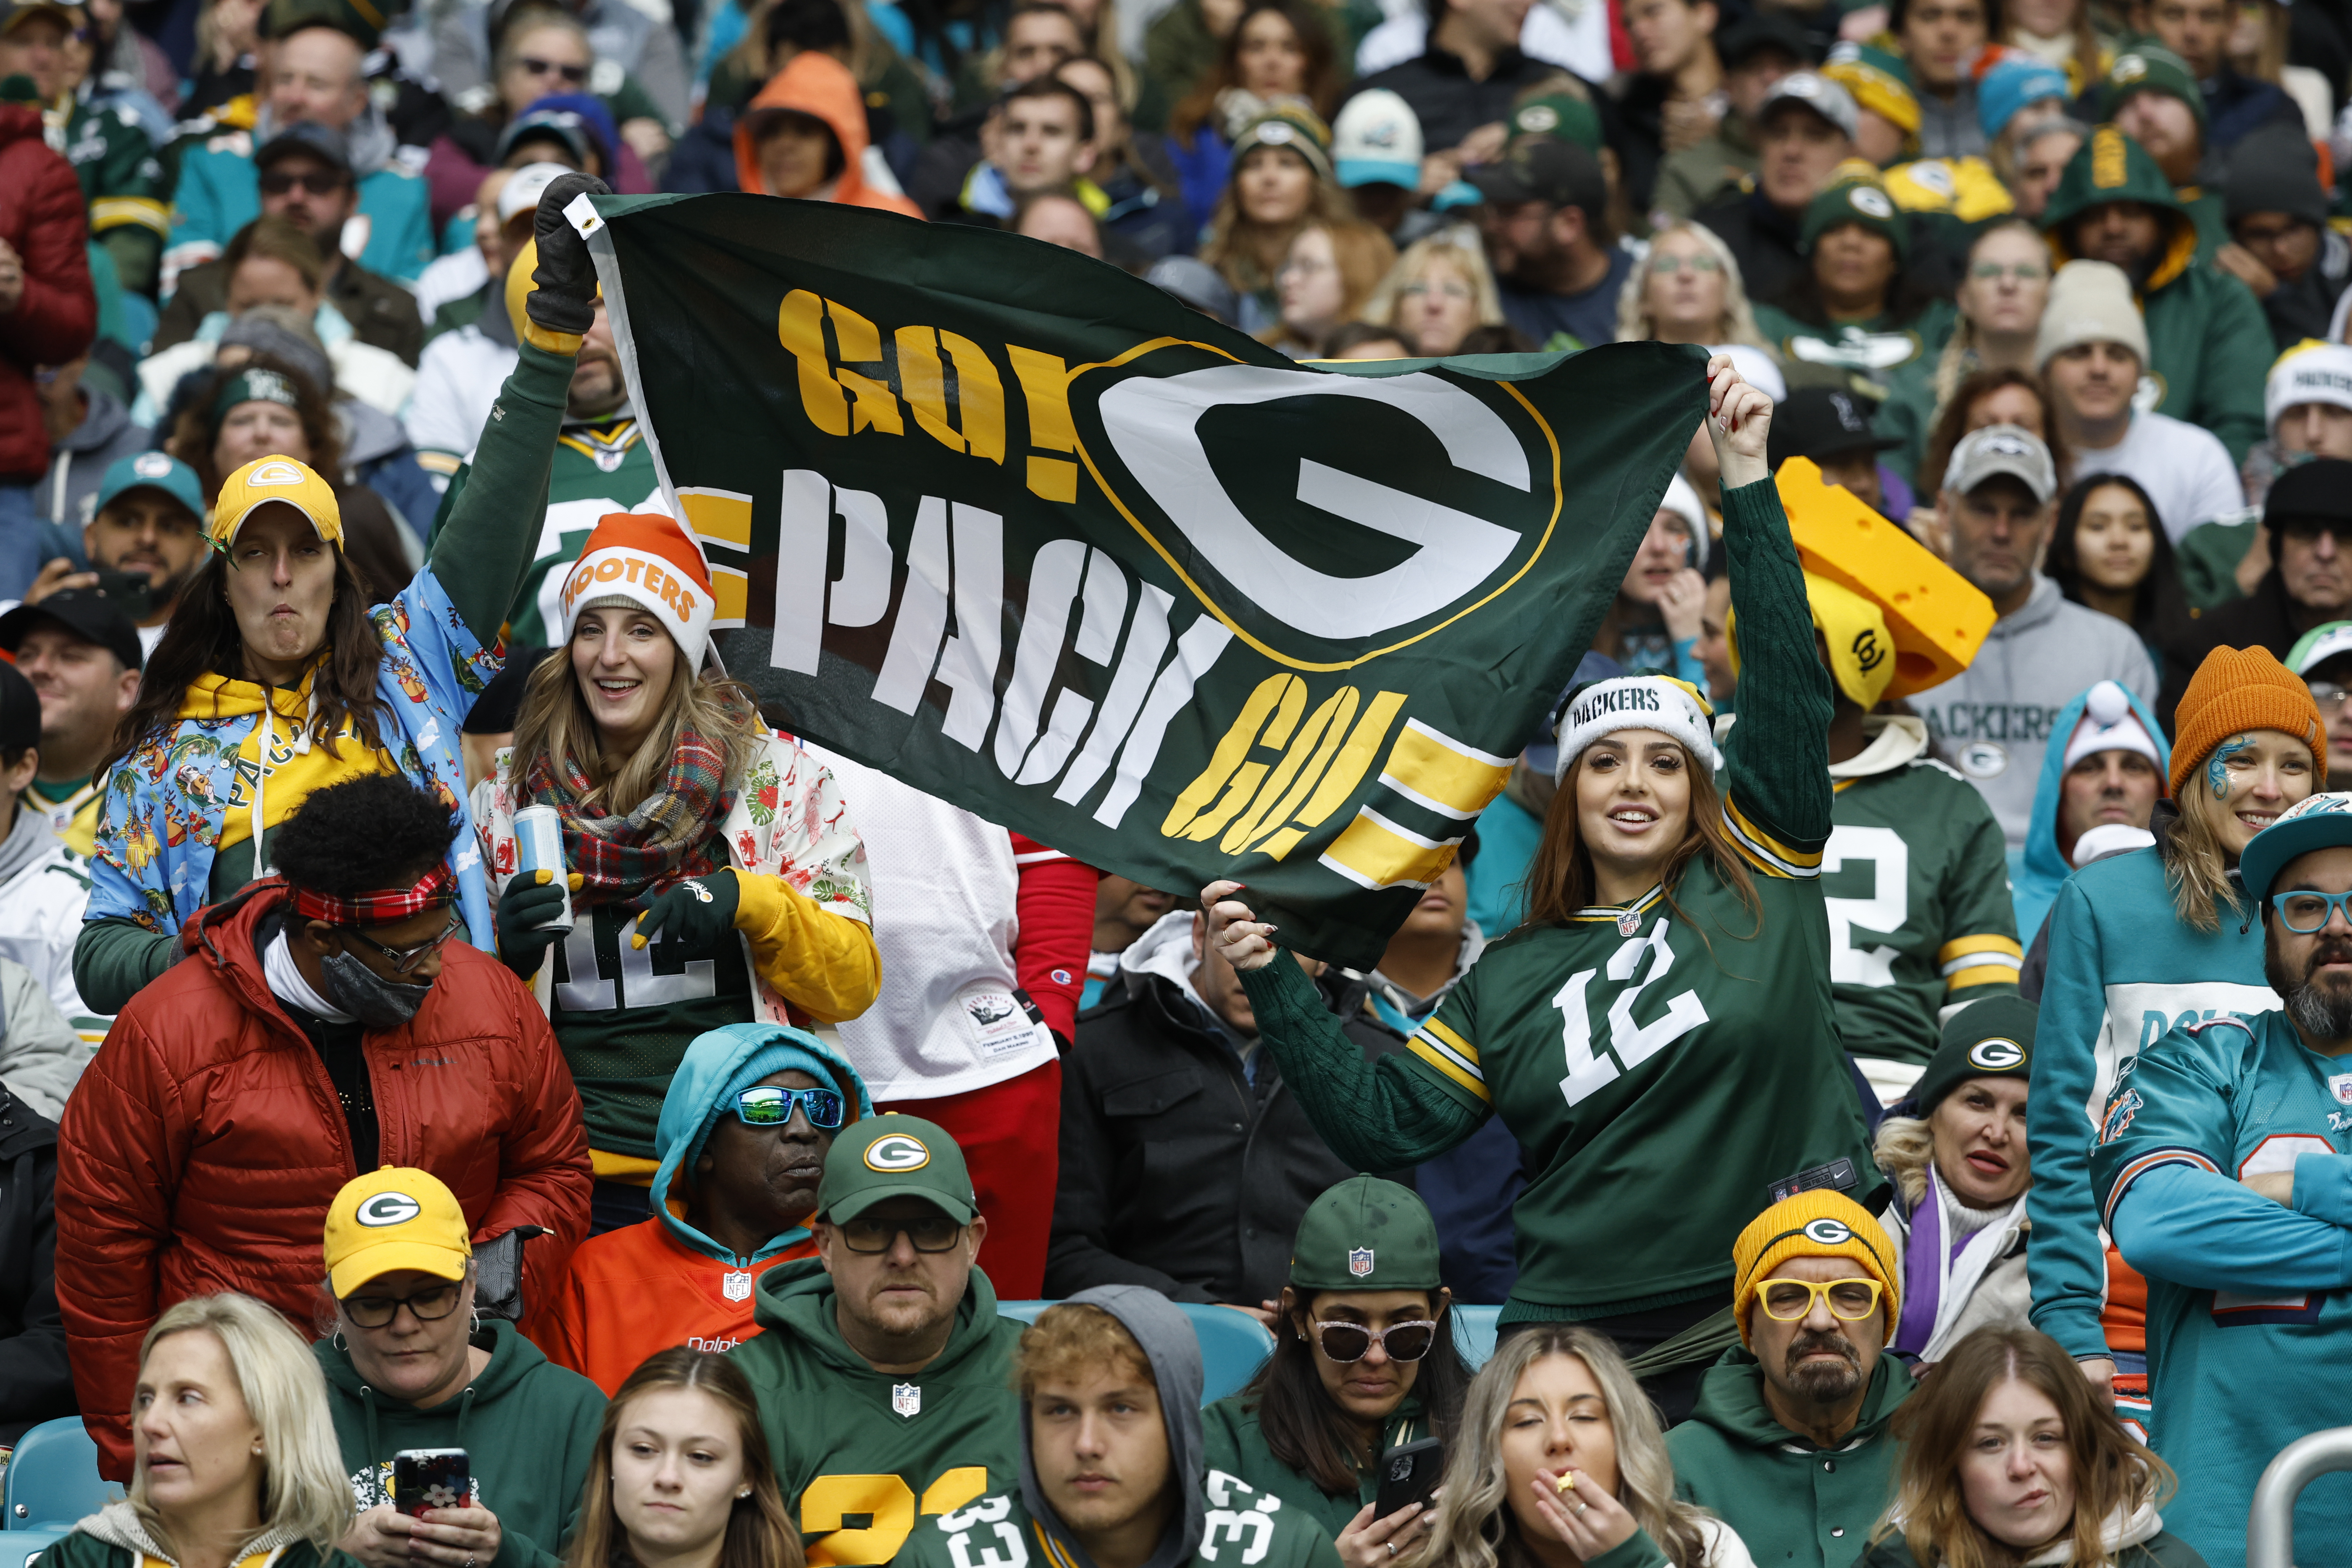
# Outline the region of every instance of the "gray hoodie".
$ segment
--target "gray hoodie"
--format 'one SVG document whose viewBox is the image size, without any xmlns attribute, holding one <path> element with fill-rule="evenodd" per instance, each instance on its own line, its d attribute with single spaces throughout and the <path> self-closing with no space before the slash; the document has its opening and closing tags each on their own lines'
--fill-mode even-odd
<svg viewBox="0 0 2352 1568">
<path fill-rule="evenodd" d="M 110 392 L 85 380 L 80 387 L 86 403 L 82 423 L 55 444 L 49 470 L 36 488 L 36 507 L 43 521 L 56 525 L 68 535 L 79 562 L 81 531 L 89 519 L 106 468 L 121 458 L 134 456 L 150 448 L 150 433 L 131 422 L 126 406 Z"/>
<path fill-rule="evenodd" d="M 1182 1507 L 1143 1568 L 1180 1568 L 1192 1563 L 1204 1536 L 1207 1508 L 1203 1483 L 1206 1475 L 1201 1404 L 1204 1370 L 1196 1333 L 1183 1312 L 1158 1292 L 1141 1285 L 1095 1286 L 1066 1298 L 1069 1303 L 1093 1305 L 1118 1320 L 1143 1350 L 1153 1373 L 1167 1434 L 1172 1475 L 1177 1478 Z M 1054 1511 L 1037 1479 L 1033 1459 L 1030 1405 L 1021 1401 L 1020 1477 L 1023 1506 L 1033 1520 L 1050 1533 L 1079 1568 L 1095 1568 L 1084 1547 Z"/>
<path fill-rule="evenodd" d="M 1909 699 L 1953 763 L 1976 785 L 1994 812 L 2011 850 L 2021 849 L 2028 833 L 2036 791 L 2053 722 L 2066 706 L 2097 680 L 2113 678 L 2146 703 L 2153 704 L 2158 687 L 2156 671 L 2138 636 L 2125 623 L 2064 599 L 2054 579 L 2040 575 L 2025 605 L 1997 620 L 1971 665 L 1955 679 Z"/>
</svg>

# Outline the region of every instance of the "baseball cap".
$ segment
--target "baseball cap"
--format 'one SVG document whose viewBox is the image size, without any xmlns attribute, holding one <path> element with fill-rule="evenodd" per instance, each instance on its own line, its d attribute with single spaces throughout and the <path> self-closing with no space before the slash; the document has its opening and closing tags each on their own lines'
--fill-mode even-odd
<svg viewBox="0 0 2352 1568">
<path fill-rule="evenodd" d="M 969 1224 L 977 1213 L 976 1197 L 961 1148 L 945 1130 L 926 1120 L 889 1111 L 847 1127 L 835 1138 L 820 1183 L 817 1215 L 836 1224 L 854 1218 L 886 1198 L 911 1195 L 929 1202 L 961 1224 Z"/>
<path fill-rule="evenodd" d="M 584 117 L 574 110 L 535 108 L 515 118 L 499 136 L 493 157 L 500 163 L 515 146 L 530 140 L 555 140 L 567 147 L 584 169 L 600 154 Z"/>
<path fill-rule="evenodd" d="M 2312 795 L 2284 812 L 2250 841 L 2241 858 L 2240 868 L 2245 889 L 2259 908 L 2268 903 L 2273 883 L 2289 862 L 2308 852 L 2324 847 L 2352 845 L 2352 793 L 2335 792 Z"/>
<path fill-rule="evenodd" d="M 1760 125 L 1769 120 L 1775 107 L 1788 101 L 1801 104 L 1852 139 L 1857 132 L 1860 114 L 1852 94 L 1842 85 L 1811 70 L 1792 72 L 1771 87 L 1759 110 L 1756 122 Z"/>
<path fill-rule="evenodd" d="M 1865 108 L 1894 123 L 1907 135 L 1916 137 L 1922 122 L 1921 108 L 1906 62 L 1899 57 L 1873 46 L 1843 40 L 1832 47 L 1820 73 L 1849 89 L 1860 108 Z"/>
<path fill-rule="evenodd" d="M 415 1168 L 385 1167 L 346 1182 L 331 1204 L 324 1228 L 324 1258 L 332 1293 L 341 1300 L 371 1280 L 396 1271 L 415 1270 L 446 1279 L 462 1279 L 471 1255 L 470 1230 L 460 1205 L 447 1187 L 430 1173 Z"/>
<path fill-rule="evenodd" d="M 2007 475 L 2023 482 L 2039 503 L 2045 504 L 2056 494 L 2057 485 L 2053 463 L 2046 444 L 2021 426 L 2001 423 L 1969 432 L 1955 448 L 1944 476 L 1943 487 L 1963 496 L 1970 494 L 1993 477 Z"/>
<path fill-rule="evenodd" d="M 182 504 L 201 521 L 206 512 L 199 479 L 191 466 L 165 453 L 152 451 L 116 460 L 104 471 L 92 514 L 103 510 L 124 493 L 144 488 L 156 489 Z"/>
<path fill-rule="evenodd" d="M 501 225 L 525 211 L 535 211 L 546 190 L 557 178 L 578 172 L 558 163 L 548 162 L 527 164 L 511 174 L 501 187 L 497 202 L 497 216 Z"/>
<path fill-rule="evenodd" d="M 1441 1283 L 1439 1245 L 1434 1222 L 1425 1205 L 1411 1188 L 1368 1174 L 1360 1174 L 1329 1187 L 1309 1205 L 1297 1228 L 1288 1283 L 1306 1290 L 1435 1290 Z"/>
<path fill-rule="evenodd" d="M 1604 142 L 1598 114 L 1589 101 L 1564 92 L 1537 96 L 1516 108 L 1509 124 L 1513 134 L 1545 135 L 1577 143 L 1596 154 Z"/>
<path fill-rule="evenodd" d="M 1465 178 L 1489 202 L 1508 205 L 1538 201 L 1554 208 L 1578 207 L 1589 214 L 1600 214 L 1608 200 L 1605 180 L 1594 154 L 1578 143 L 1549 135 L 1525 137 L 1512 145 L 1501 159 L 1468 171 Z"/>
<path fill-rule="evenodd" d="M 19 757 L 25 750 L 39 745 L 41 725 L 41 710 L 38 696 L 25 676 L 11 662 L 0 661 L 0 756 Z"/>
<path fill-rule="evenodd" d="M 222 485 L 210 519 L 209 535 L 215 549 L 226 552 L 252 511 L 267 503 L 283 502 L 304 513 L 321 540 L 341 548 L 342 532 L 339 503 L 331 486 L 312 469 L 293 458 L 280 455 L 257 458 L 236 470 Z"/>
<path fill-rule="evenodd" d="M 80 23 L 73 9 L 50 0 L 17 0 L 0 12 L 0 36 L 9 35 L 19 26 L 37 16 L 47 16 L 54 18 L 69 30 L 78 28 Z"/>
<path fill-rule="evenodd" d="M 1793 392 L 1775 411 L 1768 437 L 1768 462 L 1776 471 L 1788 458 L 1801 457 L 1815 459 L 1847 452 L 1888 450 L 1903 444 L 1898 438 L 1876 436 L 1869 409 L 1858 397 L 1845 391 L 1821 387 L 1803 387 Z"/>
<path fill-rule="evenodd" d="M 2291 648 L 2285 662 L 2290 670 L 2299 677 L 2307 677 L 2322 665 L 2334 658 L 2352 653 L 2352 621 L 2336 621 L 2323 625 L 2304 635 Z"/>
<path fill-rule="evenodd" d="M 2153 44 L 2145 44 L 2118 57 L 2105 73 L 2100 101 L 2100 119 L 2110 121 L 2128 99 L 2140 91 L 2158 91 L 2179 99 L 2189 107 L 2200 129 L 2206 124 L 2207 113 L 2200 85 L 2184 60 L 2173 52 Z"/>
<path fill-rule="evenodd" d="M 54 621 L 83 639 L 111 651 L 125 668 L 142 669 L 144 658 L 135 626 L 122 609 L 95 588 L 70 588 L 53 593 L 37 604 L 20 604 L 0 617 L 0 649 L 15 655 L 26 634 L 43 620 Z"/>
<path fill-rule="evenodd" d="M 1339 184 L 1349 188 L 1386 183 L 1413 191 L 1420 184 L 1423 141 L 1417 115 L 1400 95 L 1389 89 L 1374 89 L 1359 93 L 1343 107 L 1333 124 L 1333 154 Z"/>
<path fill-rule="evenodd" d="M 324 161 L 348 176 L 354 169 L 344 133 L 320 123 L 307 121 L 295 122 L 278 131 L 254 153 L 252 162 L 257 169 L 266 168 L 277 160 L 290 153 L 305 153 Z"/>
</svg>

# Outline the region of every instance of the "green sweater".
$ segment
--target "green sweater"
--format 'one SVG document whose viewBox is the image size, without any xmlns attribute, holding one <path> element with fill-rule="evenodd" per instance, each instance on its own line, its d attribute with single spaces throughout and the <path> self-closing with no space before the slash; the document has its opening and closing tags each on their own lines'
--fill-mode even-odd
<svg viewBox="0 0 2352 1568">
<path fill-rule="evenodd" d="M 141 1568 L 142 1554 L 126 1546 L 112 1543 L 79 1528 L 38 1553 L 41 1568 Z M 296 1542 L 286 1547 L 271 1568 L 362 1568 L 357 1560 L 337 1550 L 323 1557 L 308 1542 Z"/>
<path fill-rule="evenodd" d="M 509 1322 L 484 1318 L 474 1342 L 491 1355 L 481 1373 L 457 1397 L 423 1410 L 384 1397 L 365 1384 L 347 1352 L 321 1340 L 312 1349 L 325 1375 L 337 1440 L 357 1506 L 363 1510 L 392 1500 L 394 1456 L 404 1448 L 457 1447 L 467 1451 L 475 1501 L 499 1518 L 502 1542 L 488 1568 L 556 1568 L 574 1527 L 606 1402 L 599 1388 L 586 1378 L 551 1362 Z"/>
<path fill-rule="evenodd" d="M 1285 1505 L 1317 1520 L 1335 1541 L 1361 1509 L 1376 1500 L 1379 1486 L 1377 1468 L 1360 1471 L 1356 1489 L 1338 1495 L 1324 1492 L 1312 1479 L 1277 1459 L 1269 1449 L 1252 1396 L 1238 1393 L 1213 1403 L 1202 1411 L 1205 1460 L 1212 1468 L 1235 1476 L 1260 1490 L 1280 1498 Z M 1433 1435 L 1417 1400 L 1408 1396 L 1384 1425 L 1375 1453 Z"/>
<path fill-rule="evenodd" d="M 1866 1391 L 1857 1424 L 1836 1449 L 1822 1449 L 1781 1424 L 1766 1405 L 1759 1362 L 1748 1350 L 1735 1347 L 1705 1373 L 1692 1416 L 1665 1436 L 1679 1496 L 1727 1520 L 1740 1535 L 1757 1563 L 1773 1568 L 1847 1568 L 1857 1561 L 1895 1491 L 1899 1448 L 1887 1428 L 1893 1414 L 1916 1384 L 1894 1356 L 1881 1355 Z"/>
</svg>

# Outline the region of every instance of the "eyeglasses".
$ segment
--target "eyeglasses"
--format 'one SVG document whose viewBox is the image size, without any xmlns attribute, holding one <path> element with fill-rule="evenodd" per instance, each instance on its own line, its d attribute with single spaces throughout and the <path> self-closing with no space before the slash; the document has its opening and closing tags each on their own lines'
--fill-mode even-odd
<svg viewBox="0 0 2352 1568">
<path fill-rule="evenodd" d="M 2332 716 L 2342 709 L 2348 697 L 2352 697 L 2352 689 L 2331 682 L 2315 681 L 2308 683 L 2310 693 L 2315 704 L 2325 715 Z"/>
<path fill-rule="evenodd" d="M 2038 263 L 2025 263 L 2008 265 L 1988 262 L 1979 262 L 1970 266 L 1969 276 L 1974 280 L 1998 283 L 2004 279 L 2013 279 L 2021 284 L 2047 280 L 2050 274 L 2045 267 Z"/>
<path fill-rule="evenodd" d="M 781 1126 L 790 1122 L 796 1104 L 805 1110 L 810 1126 L 824 1131 L 836 1131 L 844 1125 L 845 1110 L 845 1098 L 836 1091 L 821 1088 L 799 1089 L 761 1085 L 742 1091 L 737 1098 L 734 1113 L 740 1121 L 750 1126 Z"/>
<path fill-rule="evenodd" d="M 1685 257 L 1671 255 L 1653 255 L 1650 266 L 1652 273 L 1658 276 L 1672 276 L 1685 269 L 1696 274 L 1713 274 L 1721 271 L 1721 264 L 1714 255 L 1702 252 Z"/>
<path fill-rule="evenodd" d="M 1286 261 L 1278 270 L 1278 275 L 1314 275 L 1337 269 L 1334 263 L 1318 258 L 1292 258 Z"/>
<path fill-rule="evenodd" d="M 259 190 L 268 195 L 284 195 L 299 186 L 309 195 L 323 196 L 333 194 L 347 187 L 349 180 L 343 174 L 330 170 L 316 170 L 300 173 L 274 168 L 258 175 Z"/>
<path fill-rule="evenodd" d="M 2297 934 L 2312 934 L 2321 931 L 2328 923 L 2334 912 L 2343 910 L 2348 924 L 2352 924 L 2352 891 L 2329 894 L 2307 890 L 2273 894 L 2271 901 L 2285 929 Z"/>
<path fill-rule="evenodd" d="M 1417 1320 L 1396 1322 L 1376 1331 L 1362 1324 L 1344 1321 L 1318 1321 L 1313 1324 L 1323 1355 L 1336 1363 L 1354 1363 L 1368 1354 L 1374 1342 L 1381 1344 L 1389 1360 L 1402 1363 L 1416 1363 L 1426 1355 L 1433 1345 L 1437 1326 L 1433 1321 Z"/>
<path fill-rule="evenodd" d="M 407 975 L 426 957 L 447 942 L 462 927 L 462 916 L 453 912 L 447 924 L 440 934 L 427 942 L 404 948 L 392 948 L 373 940 L 356 929 L 345 928 L 342 933 L 362 942 L 390 962 L 394 973 Z"/>
<path fill-rule="evenodd" d="M 1814 1301 L 1826 1297 L 1831 1315 L 1842 1321 L 1860 1321 L 1876 1312 L 1883 1288 L 1875 1279 L 1846 1279 L 1822 1283 L 1784 1279 L 1767 1281 L 1759 1295 L 1767 1315 L 1779 1321 L 1796 1321 L 1810 1316 Z"/>
<path fill-rule="evenodd" d="M 569 85 L 576 86 L 585 83 L 592 68 L 587 66 L 566 64 L 531 57 L 520 57 L 516 62 L 517 66 L 529 74 L 535 76 L 556 76 Z"/>
<path fill-rule="evenodd" d="M 1467 302 L 1474 300 L 1475 294 L 1468 286 L 1458 283 L 1430 284 L 1426 283 L 1407 284 L 1398 289 L 1399 298 L 1421 298 L 1433 293 L 1443 300 L 1457 302 Z"/>
<path fill-rule="evenodd" d="M 343 1312 L 356 1327 L 374 1329 L 389 1326 L 404 1304 L 420 1322 L 436 1321 L 446 1318 L 456 1310 L 462 1293 L 462 1282 L 449 1282 L 436 1285 L 405 1297 L 360 1296 L 346 1298 L 341 1303 Z"/>
<path fill-rule="evenodd" d="M 879 1220 L 861 1217 L 842 1222 L 839 1228 L 850 1251 L 864 1254 L 878 1254 L 890 1250 L 900 1234 L 905 1234 L 917 1252 L 933 1254 L 948 1252 L 955 1247 L 964 1227 L 946 1215 L 938 1215 L 911 1220 Z"/>
</svg>

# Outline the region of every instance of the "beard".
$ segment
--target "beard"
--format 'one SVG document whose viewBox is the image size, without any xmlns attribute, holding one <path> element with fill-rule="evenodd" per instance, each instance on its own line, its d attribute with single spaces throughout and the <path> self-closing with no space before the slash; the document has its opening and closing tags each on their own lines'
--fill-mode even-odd
<svg viewBox="0 0 2352 1568">
<path fill-rule="evenodd" d="M 2329 938 L 2315 943 L 2297 973 L 2292 973 L 2278 951 L 2274 940 L 2265 944 L 2264 978 L 2281 997 L 2292 1021 L 2309 1038 L 2332 1041 L 2352 1038 L 2352 982 L 2340 977 L 2315 982 L 2310 976 L 2324 963 L 2352 963 L 2352 939 Z"/>
<path fill-rule="evenodd" d="M 587 420 L 604 418 L 619 409 L 627 400 L 627 389 L 615 355 L 609 350 L 583 346 L 575 363 L 572 382 L 567 395 L 567 414 L 571 418 Z"/>
<path fill-rule="evenodd" d="M 1859 1352 L 1843 1334 L 1832 1331 L 1801 1333 L 1789 1345 L 1784 1370 L 1790 1389 L 1802 1398 L 1822 1405 L 1832 1404 L 1852 1395 L 1862 1382 Z M 1818 1352 L 1830 1352 L 1841 1359 L 1835 1363 L 1803 1360 Z"/>
</svg>

